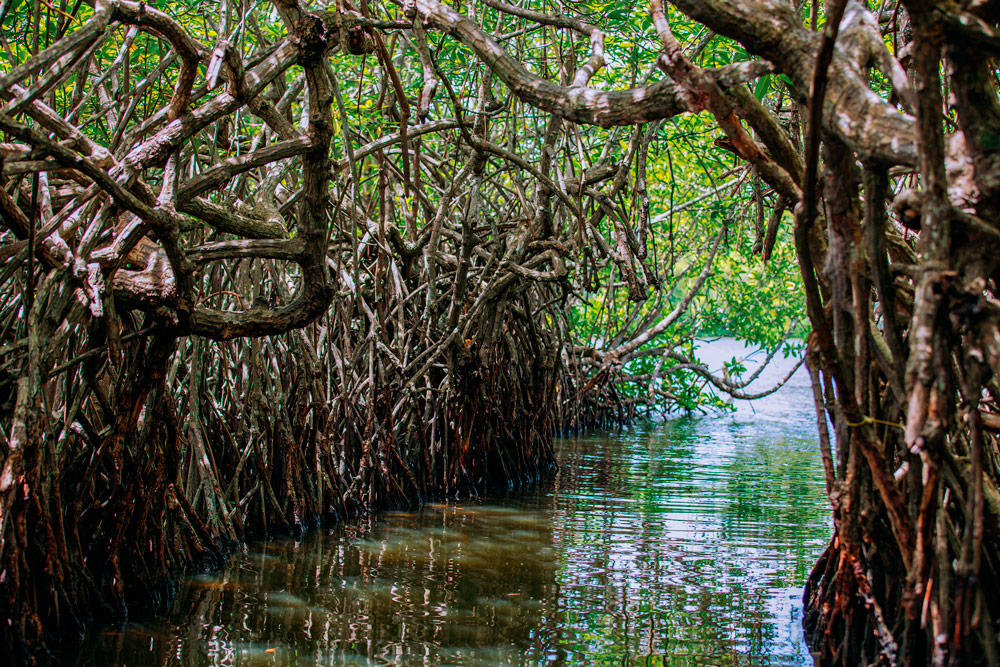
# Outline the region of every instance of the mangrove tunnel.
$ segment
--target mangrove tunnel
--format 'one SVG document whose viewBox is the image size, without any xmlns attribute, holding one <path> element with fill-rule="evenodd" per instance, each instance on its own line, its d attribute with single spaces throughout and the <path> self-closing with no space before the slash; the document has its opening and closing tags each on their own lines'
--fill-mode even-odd
<svg viewBox="0 0 1000 667">
<path fill-rule="evenodd" d="M 799 354 L 809 376 L 834 533 L 804 585 L 804 632 L 817 665 L 999 665 L 1000 549 L 1000 3 L 991 0 L 653 0 L 648 6 L 611 0 L 0 0 L 0 661 L 43 663 L 78 644 L 85 631 L 170 600 L 183 573 L 216 567 L 251 537 L 290 535 L 371 512 L 534 483 L 555 470 L 554 435 L 724 407 L 726 399 L 768 394 L 736 359 L 718 373 L 699 360 L 694 340 L 730 334 L 779 355 Z"/>
</svg>

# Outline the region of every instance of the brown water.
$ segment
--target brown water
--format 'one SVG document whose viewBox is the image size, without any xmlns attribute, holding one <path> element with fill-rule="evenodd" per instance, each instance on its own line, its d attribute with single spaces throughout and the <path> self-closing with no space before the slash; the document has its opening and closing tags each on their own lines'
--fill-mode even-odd
<svg viewBox="0 0 1000 667">
<path fill-rule="evenodd" d="M 219 574 L 188 580 L 166 616 L 93 637 L 78 665 L 811 665 L 801 634 L 801 586 L 830 533 L 809 390 L 804 372 L 777 395 L 728 415 L 681 419 L 625 434 L 562 440 L 556 445 L 561 468 L 556 478 L 536 490 L 504 496 L 431 505 L 419 511 L 391 513 L 304 537 L 254 545 Z M 733 356 L 731 343 L 713 355 Z"/>
</svg>

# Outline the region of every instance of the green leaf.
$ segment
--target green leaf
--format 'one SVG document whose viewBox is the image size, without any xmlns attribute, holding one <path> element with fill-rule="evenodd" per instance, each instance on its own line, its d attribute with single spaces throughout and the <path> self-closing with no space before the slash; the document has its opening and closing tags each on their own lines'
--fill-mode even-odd
<svg viewBox="0 0 1000 667">
<path fill-rule="evenodd" d="M 771 82 L 772 75 L 768 74 L 760 78 L 757 83 L 754 90 L 754 96 L 759 102 L 770 92 L 772 80 Z"/>
</svg>

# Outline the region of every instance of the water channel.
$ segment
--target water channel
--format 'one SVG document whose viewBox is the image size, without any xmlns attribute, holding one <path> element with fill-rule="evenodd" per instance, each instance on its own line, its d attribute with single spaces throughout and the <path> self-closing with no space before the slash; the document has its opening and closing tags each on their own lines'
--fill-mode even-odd
<svg viewBox="0 0 1000 667">
<path fill-rule="evenodd" d="M 726 414 L 680 418 L 631 432 L 561 440 L 556 444 L 561 470 L 540 488 L 501 496 L 434 504 L 417 511 L 391 513 L 306 536 L 255 544 L 220 573 L 187 580 L 167 615 L 96 635 L 77 661 L 81 665 L 633 665 L 708 666 L 813 664 L 801 634 L 801 586 L 830 533 L 807 374 L 802 370 L 777 394 Z M 722 359 L 746 354 L 742 346 L 722 341 L 702 350 L 702 357 L 719 369 Z M 767 371 L 760 384 L 782 373 L 778 368 Z"/>
</svg>

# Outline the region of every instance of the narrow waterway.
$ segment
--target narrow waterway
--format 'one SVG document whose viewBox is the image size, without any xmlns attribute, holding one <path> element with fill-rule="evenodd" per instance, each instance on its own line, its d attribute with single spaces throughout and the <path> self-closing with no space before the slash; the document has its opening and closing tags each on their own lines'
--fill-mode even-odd
<svg viewBox="0 0 1000 667">
<path fill-rule="evenodd" d="M 254 546 L 219 574 L 188 580 L 166 616 L 94 637 L 78 662 L 87 665 L 645 665 L 810 665 L 800 626 L 802 583 L 830 533 L 807 376 L 803 370 L 781 392 L 728 414 L 675 419 L 651 429 L 559 441 L 559 475 L 538 489 L 506 496 L 431 505 L 418 511 L 391 513 L 296 540 L 279 540 Z M 742 347 L 723 340 L 702 353 L 717 369 L 723 359 L 746 354 Z M 760 386 L 782 372 L 768 370 Z"/>
</svg>

